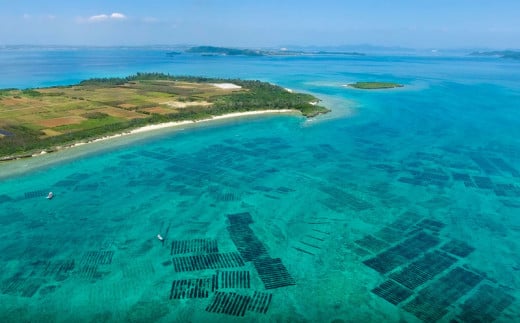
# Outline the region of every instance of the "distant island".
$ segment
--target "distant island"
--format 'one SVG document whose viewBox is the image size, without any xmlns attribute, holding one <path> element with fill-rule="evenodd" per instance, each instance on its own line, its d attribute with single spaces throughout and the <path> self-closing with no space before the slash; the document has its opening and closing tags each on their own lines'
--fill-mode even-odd
<svg viewBox="0 0 520 323">
<path fill-rule="evenodd" d="M 243 49 L 223 47 L 207 46 L 197 46 L 186 49 L 185 53 L 199 54 L 205 56 L 276 56 L 286 56 L 309 55 L 340 55 L 359 56 L 363 56 L 366 54 L 355 52 L 321 51 L 296 51 L 284 49 L 276 50 Z M 179 52 L 174 52 L 175 54 L 171 52 L 165 54 L 168 56 L 174 56 L 179 54 Z"/>
<path fill-rule="evenodd" d="M 234 79 L 223 79 L 183 76 L 179 77 L 158 73 L 139 73 L 125 78 L 97 78 L 83 81 L 76 85 L 29 89 L 8 89 L 0 90 L 0 160 L 6 160 L 22 157 L 27 157 L 36 152 L 44 151 L 50 152 L 61 147 L 79 142 L 89 141 L 109 135 L 124 133 L 137 128 L 165 123 L 194 121 L 210 119 L 219 116 L 249 114 L 260 111 L 298 111 L 307 118 L 329 112 L 327 108 L 318 105 L 319 99 L 309 94 L 293 93 L 281 87 L 265 82 Z"/>
<path fill-rule="evenodd" d="M 244 49 L 239 49 L 222 47 L 206 46 L 199 46 L 195 47 L 192 47 L 186 50 L 187 53 L 211 54 L 218 55 L 226 55 L 235 56 L 239 55 L 250 56 L 263 56 L 264 54 L 263 52 L 258 50 Z"/>
<path fill-rule="evenodd" d="M 401 84 L 389 82 L 355 82 L 357 83 L 348 84 L 349 87 L 351 87 L 359 89 L 386 89 L 403 87 L 403 85 Z"/>
<path fill-rule="evenodd" d="M 504 50 L 506 51 L 495 51 L 473 52 L 468 55 L 473 56 L 490 56 L 502 58 L 511 59 L 515 59 L 519 60 L 520 58 L 520 51 Z"/>
</svg>

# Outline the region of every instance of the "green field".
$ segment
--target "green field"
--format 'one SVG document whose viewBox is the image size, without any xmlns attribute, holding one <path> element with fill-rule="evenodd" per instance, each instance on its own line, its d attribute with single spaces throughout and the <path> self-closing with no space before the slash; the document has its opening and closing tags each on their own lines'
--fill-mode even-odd
<svg viewBox="0 0 520 323">
<path fill-rule="evenodd" d="M 386 89 L 403 87 L 403 85 L 397 83 L 387 82 L 355 82 L 357 83 L 348 84 L 348 86 L 359 89 Z"/>
<path fill-rule="evenodd" d="M 291 109 L 300 111 L 303 115 L 310 117 L 330 110 L 316 104 L 318 99 L 309 94 L 291 93 L 280 87 L 265 82 L 191 77 L 177 77 L 156 73 L 140 73 L 133 76 L 122 78 L 91 79 L 75 85 L 32 89 L 8 89 L 0 90 L 0 157 L 25 155 L 42 149 L 51 150 L 58 146 L 108 135 L 147 125 L 170 121 L 199 120 L 228 113 L 261 110 Z M 230 83 L 242 87 L 235 89 L 220 88 L 214 84 Z"/>
</svg>

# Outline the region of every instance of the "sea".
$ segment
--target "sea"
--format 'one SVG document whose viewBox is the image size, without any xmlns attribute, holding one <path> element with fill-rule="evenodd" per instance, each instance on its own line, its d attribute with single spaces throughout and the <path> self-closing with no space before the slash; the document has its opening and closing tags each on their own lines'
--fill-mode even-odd
<svg viewBox="0 0 520 323">
<path fill-rule="evenodd" d="M 0 48 L 0 88 L 30 88 L 73 84 L 92 77 L 120 77 L 142 72 L 260 80 L 317 96 L 333 112 L 311 119 L 296 115 L 264 115 L 202 123 L 102 141 L 28 159 L 0 163 L 0 322 L 492 322 L 519 322 L 520 311 L 520 61 L 446 53 L 369 53 L 365 56 L 331 55 L 277 56 L 252 57 L 234 56 L 167 55 L 168 48 L 17 47 Z M 359 90 L 345 85 L 359 81 L 398 82 L 405 87 L 385 90 Z M 54 199 L 45 198 L 52 190 Z"/>
</svg>

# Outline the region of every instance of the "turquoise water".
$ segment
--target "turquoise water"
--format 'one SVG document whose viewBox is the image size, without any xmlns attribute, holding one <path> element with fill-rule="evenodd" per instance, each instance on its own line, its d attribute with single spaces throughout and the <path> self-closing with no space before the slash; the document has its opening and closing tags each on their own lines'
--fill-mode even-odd
<svg viewBox="0 0 520 323">
<path fill-rule="evenodd" d="M 315 94 L 334 110 L 331 114 L 311 121 L 295 116 L 263 116 L 196 126 L 147 136 L 82 146 L 80 157 L 67 157 L 71 152 L 46 156 L 52 163 L 13 177 L 8 174 L 14 168 L 24 169 L 39 159 L 0 165 L 0 263 L 0 317 L 2 322 L 94 321 L 223 322 L 233 321 L 342 322 L 496 321 L 511 322 L 520 317 L 520 217 L 520 110 L 520 76 L 517 62 L 490 58 L 386 56 L 346 57 L 286 57 L 266 58 L 167 56 L 159 49 L 84 49 L 71 50 L 0 50 L 0 87 L 30 87 L 73 83 L 92 76 L 125 75 L 140 71 L 256 79 Z M 345 88 L 344 84 L 360 80 L 400 81 L 406 87 L 394 90 L 366 91 Z M 56 197 L 49 201 L 44 196 L 52 190 Z"/>
</svg>

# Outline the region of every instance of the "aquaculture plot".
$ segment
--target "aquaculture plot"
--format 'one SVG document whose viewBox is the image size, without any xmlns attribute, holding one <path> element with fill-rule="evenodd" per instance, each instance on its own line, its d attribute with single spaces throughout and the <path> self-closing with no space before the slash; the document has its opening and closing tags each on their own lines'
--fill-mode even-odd
<svg viewBox="0 0 520 323">
<path fill-rule="evenodd" d="M 36 279 L 30 276 L 27 276 L 23 273 L 19 272 L 7 279 L 2 282 L 0 288 L 2 294 L 15 295 L 29 298 L 33 296 L 40 288 L 45 282 L 44 280 L 37 278 Z"/>
<path fill-rule="evenodd" d="M 422 216 L 418 213 L 413 211 L 408 211 L 403 214 L 399 216 L 396 220 L 387 226 L 389 228 L 395 230 L 399 232 L 405 232 L 413 228 L 414 224 L 421 220 Z"/>
<path fill-rule="evenodd" d="M 514 297 L 505 292 L 503 288 L 495 287 L 486 284 L 481 286 L 480 286 L 476 293 L 468 299 L 466 301 L 462 306 L 461 304 L 462 311 L 458 317 L 462 322 L 491 322 L 499 318 L 503 311 L 515 301 Z"/>
<path fill-rule="evenodd" d="M 442 250 L 447 252 L 453 255 L 463 258 L 467 257 L 470 254 L 475 250 L 475 248 L 462 241 L 458 240 L 451 240 L 445 244 L 441 247 Z"/>
<path fill-rule="evenodd" d="M 383 228 L 374 234 L 375 237 L 388 243 L 388 244 L 392 244 L 401 240 L 404 238 L 404 234 L 403 230 L 395 229 L 389 226 Z M 379 251 L 383 249 L 378 250 Z"/>
<path fill-rule="evenodd" d="M 171 255 L 193 253 L 218 253 L 218 248 L 217 241 L 213 239 L 194 239 L 190 240 L 176 240 L 172 241 L 171 251 Z"/>
<path fill-rule="evenodd" d="M 398 272 L 392 273 L 389 277 L 406 287 L 413 290 L 425 283 L 444 271 L 456 262 L 457 259 L 439 251 L 434 251 L 426 254 L 420 258 L 414 261 Z"/>
<path fill-rule="evenodd" d="M 520 187 L 517 186 L 513 184 L 504 184 L 500 183 L 495 185 L 494 191 L 497 196 L 502 197 L 509 197 L 516 198 L 520 197 Z"/>
<path fill-rule="evenodd" d="M 107 265 L 112 263 L 112 260 L 114 253 L 113 251 L 88 251 L 90 252 L 86 252 L 81 260 L 81 264 L 96 265 Z"/>
<path fill-rule="evenodd" d="M 371 235 L 367 235 L 360 239 L 355 241 L 359 246 L 374 253 L 380 252 L 380 251 L 389 247 L 389 244 L 382 240 L 378 239 Z"/>
<path fill-rule="evenodd" d="M 244 316 L 246 312 L 248 305 L 251 300 L 251 297 L 246 295 L 240 295 L 236 293 L 232 292 L 229 293 L 217 291 L 214 296 L 212 300 L 211 304 L 206 307 L 206 311 L 208 312 L 226 314 L 236 316 Z"/>
<path fill-rule="evenodd" d="M 369 209 L 373 207 L 370 203 L 363 200 L 359 198 L 336 187 L 330 186 L 323 186 L 319 189 L 323 192 L 329 195 L 333 200 L 338 202 L 341 205 L 352 209 L 356 211 L 361 211 Z"/>
<path fill-rule="evenodd" d="M 248 212 L 242 212 L 244 213 L 229 214 L 228 213 L 227 218 L 231 226 L 237 225 L 238 226 L 247 226 L 252 223 L 254 222 L 250 213 Z"/>
<path fill-rule="evenodd" d="M 259 240 L 250 227 L 246 224 L 247 225 L 232 225 L 227 227 L 230 234 L 231 239 L 237 248 L 239 252 L 245 261 L 251 261 L 261 256 L 268 254 L 264 244 Z"/>
<path fill-rule="evenodd" d="M 262 292 L 255 291 L 250 302 L 249 302 L 247 310 L 250 311 L 263 314 L 267 313 L 268 310 L 272 300 L 272 296 L 274 296 L 270 293 Z"/>
<path fill-rule="evenodd" d="M 402 302 L 408 298 L 413 294 L 413 291 L 407 288 L 402 286 L 391 280 L 388 280 L 372 290 L 373 293 L 393 304 L 396 305 Z"/>
<path fill-rule="evenodd" d="M 439 221 L 428 219 L 424 219 L 415 225 L 418 226 L 416 227 L 423 229 L 438 233 L 440 231 L 445 227 L 445 224 Z"/>
<path fill-rule="evenodd" d="M 252 261 L 257 271 L 260 278 L 264 284 L 266 289 L 273 289 L 292 285 L 296 285 L 294 278 L 290 275 L 286 268 L 282 263 L 280 258 L 261 257 Z"/>
<path fill-rule="evenodd" d="M 448 273 L 419 291 L 416 297 L 404 305 L 403 309 L 413 314 L 420 319 L 424 321 L 436 321 L 442 318 L 448 312 L 450 307 L 480 283 L 484 278 L 470 271 L 457 267 Z"/>
<path fill-rule="evenodd" d="M 28 265 L 28 270 L 24 272 L 19 272 L 0 283 L 0 292 L 3 294 L 16 295 L 24 297 L 31 297 L 39 291 L 42 286 L 49 283 L 55 283 L 63 281 L 70 277 L 73 273 L 75 268 L 75 263 L 74 259 L 64 259 L 66 260 L 50 261 L 44 260 L 36 261 Z"/>
<path fill-rule="evenodd" d="M 215 287 L 212 283 L 210 278 L 196 278 L 194 279 L 187 279 L 175 280 L 173 281 L 170 293 L 170 299 L 200 298 L 209 298 L 209 293 L 215 291 Z"/>
<path fill-rule="evenodd" d="M 198 255 L 175 257 L 172 258 L 173 265 L 176 272 L 181 272 L 202 270 L 209 269 L 231 268 L 244 266 L 244 262 L 238 253 L 234 252 L 228 253 L 217 253 Z"/>
<path fill-rule="evenodd" d="M 483 157 L 481 153 L 469 153 L 470 157 L 479 168 L 483 171 L 488 174 L 494 175 L 499 173 L 498 169 L 489 161 L 484 157 Z"/>
<path fill-rule="evenodd" d="M 400 182 L 413 185 L 422 186 L 434 185 L 440 187 L 444 187 L 449 186 L 450 182 L 450 177 L 444 173 L 440 173 L 423 171 L 409 170 L 404 170 L 409 173 L 410 173 L 409 177 L 403 177 L 397 178 Z"/>
<path fill-rule="evenodd" d="M 109 272 L 105 266 L 111 264 L 114 253 L 113 251 L 89 251 L 84 254 L 79 263 L 78 273 L 82 277 L 90 279 L 100 279 Z"/>
<path fill-rule="evenodd" d="M 245 261 L 252 261 L 255 268 L 266 289 L 272 289 L 291 285 L 295 285 L 295 281 L 284 266 L 279 258 L 271 258 L 269 255 L 265 246 L 257 237 L 249 226 L 253 221 L 251 214 L 247 213 L 231 214 L 227 216 L 230 224 L 227 228 L 230 234 L 232 240 Z"/>
<path fill-rule="evenodd" d="M 69 277 L 75 268 L 75 259 L 65 259 L 67 260 L 49 261 L 37 261 L 34 265 L 33 270 L 30 276 L 35 276 L 52 278 L 57 281 L 62 281 Z"/>
<path fill-rule="evenodd" d="M 253 312 L 261 314 L 267 313 L 272 299 L 272 294 L 268 293 L 255 291 L 253 295 L 244 295 L 233 292 L 223 292 L 217 291 L 214 296 L 210 304 L 206 308 L 206 312 L 225 314 L 235 316 L 243 316 L 248 312 Z"/>
<path fill-rule="evenodd" d="M 383 274 L 387 273 L 417 257 L 424 252 L 436 246 L 440 242 L 439 238 L 423 232 L 419 232 L 419 233 L 380 253 L 374 257 L 364 261 L 363 263 L 368 266 Z"/>
<path fill-rule="evenodd" d="M 250 276 L 250 271 L 219 271 L 213 276 L 213 280 L 216 289 L 236 289 L 234 288 L 243 289 L 248 289 L 251 287 Z"/>
</svg>

